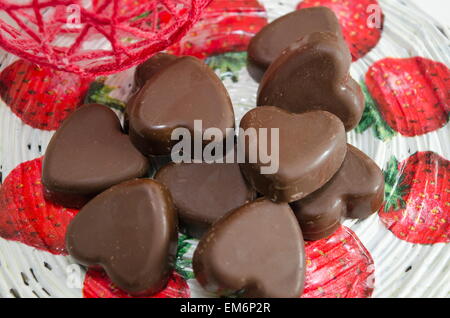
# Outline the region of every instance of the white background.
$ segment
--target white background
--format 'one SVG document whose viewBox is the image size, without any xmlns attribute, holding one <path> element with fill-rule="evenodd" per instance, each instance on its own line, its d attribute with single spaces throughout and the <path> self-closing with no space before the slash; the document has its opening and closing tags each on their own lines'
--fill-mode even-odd
<svg viewBox="0 0 450 318">
<path fill-rule="evenodd" d="M 424 11 L 431 15 L 441 23 L 446 26 L 450 28 L 450 0 L 408 0 L 414 3 Z"/>
</svg>

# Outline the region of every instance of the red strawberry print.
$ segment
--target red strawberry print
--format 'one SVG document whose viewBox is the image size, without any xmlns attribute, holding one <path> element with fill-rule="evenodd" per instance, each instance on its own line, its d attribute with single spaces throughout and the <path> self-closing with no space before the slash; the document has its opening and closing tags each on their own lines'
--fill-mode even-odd
<svg viewBox="0 0 450 318">
<path fill-rule="evenodd" d="M 64 119 L 76 109 L 81 104 L 82 100 L 90 85 L 92 79 L 81 77 L 78 75 L 57 70 L 47 67 L 37 65 L 22 59 L 13 63 L 4 69 L 0 75 L 0 96 L 16 115 L 26 124 L 34 128 L 46 130 L 56 130 Z"/>
<path fill-rule="evenodd" d="M 366 75 L 367 96 L 366 110 L 357 132 L 362 132 L 373 125 L 377 137 L 383 140 L 387 140 L 397 132 L 408 137 L 422 135 L 445 126 L 449 119 L 450 105 L 450 71 L 444 64 L 421 57 L 414 57 L 410 58 L 386 58 L 375 63 L 370 67 Z"/>
<path fill-rule="evenodd" d="M 182 40 L 169 48 L 170 52 L 177 55 L 192 55 L 201 58 L 228 52 L 234 52 L 245 51 L 251 38 L 264 26 L 268 23 L 265 9 L 257 0 L 213 0 L 205 10 L 201 19 L 187 34 Z"/>
<path fill-rule="evenodd" d="M 374 0 L 305 0 L 298 4 L 297 9 L 301 9 L 316 6 L 323 6 L 328 7 L 334 11 L 339 20 L 343 33 L 345 39 L 348 45 L 354 61 L 355 61 L 366 55 L 370 50 L 376 46 L 380 39 L 384 20 L 384 16 L 381 11 L 378 1 Z M 379 19 L 380 24 L 379 28 L 367 23 L 368 21 L 373 22 L 373 18 L 374 12 L 373 8 L 376 8 L 381 15 Z"/>
<path fill-rule="evenodd" d="M 359 240 L 355 233 L 345 226 L 341 226 L 332 236 L 321 240 L 310 242 L 306 242 L 305 246 L 307 259 L 305 287 L 302 298 L 367 298 L 371 296 L 374 286 L 374 263 L 370 254 Z"/>
<path fill-rule="evenodd" d="M 450 242 L 449 236 L 450 210 L 450 166 L 449 161 L 431 151 L 415 153 L 400 164 L 394 156 L 390 161 L 384 173 L 386 182 L 386 203 L 379 212 L 381 220 L 391 232 L 401 239 L 413 243 L 423 244 L 444 243 Z"/>
<path fill-rule="evenodd" d="M 238 81 L 238 74 L 241 69 L 247 65 L 247 56 L 246 51 L 250 40 L 256 33 L 268 23 L 267 14 L 264 7 L 257 0 L 212 0 L 200 20 L 187 34 L 181 41 L 172 46 L 167 50 L 174 55 L 190 55 L 202 58 L 206 58 L 206 63 L 214 70 L 219 72 L 221 79 L 229 78 L 234 82 Z"/>
<path fill-rule="evenodd" d="M 87 271 L 83 287 L 83 298 L 134 298 L 132 296 L 114 286 L 104 271 L 100 271 L 91 269 Z M 174 272 L 165 289 L 154 295 L 144 298 L 190 298 L 190 293 L 189 288 L 184 278 L 178 273 Z"/>
<path fill-rule="evenodd" d="M 25 162 L 17 166 L 6 178 L 0 189 L 0 236 L 6 239 L 11 240 L 18 241 L 33 247 L 47 251 L 54 254 L 66 254 L 65 247 L 65 235 L 66 229 L 73 217 L 77 214 L 78 210 L 68 209 L 53 204 L 45 200 L 43 194 L 43 187 L 41 183 L 42 157 L 33 160 Z"/>
</svg>

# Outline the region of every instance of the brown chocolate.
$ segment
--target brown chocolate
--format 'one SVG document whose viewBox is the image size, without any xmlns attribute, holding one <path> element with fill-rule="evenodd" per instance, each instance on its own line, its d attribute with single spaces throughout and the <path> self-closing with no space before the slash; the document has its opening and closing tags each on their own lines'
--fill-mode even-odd
<svg viewBox="0 0 450 318">
<path fill-rule="evenodd" d="M 337 18 L 332 10 L 326 7 L 312 7 L 294 11 L 275 20 L 263 28 L 251 39 L 248 49 L 248 68 L 250 73 L 255 80 L 259 81 L 269 66 L 290 44 L 311 33 L 316 32 L 332 32 L 338 36 L 342 36 L 341 29 Z"/>
<path fill-rule="evenodd" d="M 318 190 L 306 197 L 290 204 L 297 218 L 302 229 L 305 240 L 316 240 L 327 237 L 335 232 L 339 227 L 342 218 L 353 218 L 362 219 L 367 217 L 378 210 L 382 205 L 384 198 L 384 178 L 382 172 L 375 162 L 362 152 L 349 144 L 346 157 L 340 169 L 328 183 Z"/>
<path fill-rule="evenodd" d="M 237 295 L 245 297 L 299 297 L 303 290 L 305 275 L 305 260 L 304 243 L 301 231 L 289 205 L 284 203 L 277 204 L 263 198 L 241 207 L 231 212 L 212 226 L 202 239 L 194 253 L 193 262 L 193 268 L 197 280 L 206 290 L 222 295 Z"/>
<path fill-rule="evenodd" d="M 121 182 L 146 175 L 149 168 L 148 160 L 133 146 L 128 137 L 124 134 L 119 120 L 115 113 L 106 106 L 96 104 L 84 105 L 76 111 L 65 121 L 52 138 L 46 151 L 43 166 L 42 181 L 45 188 L 45 194 L 46 198 L 58 204 L 68 207 L 79 208 L 94 196 L 112 186 Z"/>
<path fill-rule="evenodd" d="M 213 127 L 218 128 L 226 137 L 226 128 L 234 128 L 234 114 L 230 98 L 221 81 L 209 67 L 199 59 L 191 57 L 181 57 L 150 78 L 139 92 L 134 100 L 129 116 L 130 126 L 129 133 L 132 141 L 139 150 L 146 155 L 169 155 L 172 148 L 178 141 L 171 140 L 171 132 L 178 127 L 188 128 L 193 137 L 194 129 L 194 120 L 202 120 L 202 133 L 208 128 Z M 215 142 L 222 142 L 222 140 L 215 140 Z"/>
<path fill-rule="evenodd" d="M 69 254 L 76 260 L 83 265 L 103 268 L 113 283 L 125 291 L 137 296 L 154 294 L 164 288 L 173 270 L 177 248 L 177 219 L 169 192 L 164 186 L 154 180 L 146 179 L 136 179 L 114 186 L 97 196 L 81 209 L 69 226 L 66 235 L 66 243 Z"/>
<path fill-rule="evenodd" d="M 165 53 L 158 53 L 153 56 L 141 64 L 137 66 L 134 76 L 134 88 L 136 91 L 142 88 L 146 82 L 148 80 L 156 74 L 161 70 L 168 66 L 178 58 L 177 56 Z"/>
<path fill-rule="evenodd" d="M 341 36 L 328 32 L 316 32 L 308 35 L 290 45 L 271 65 L 265 74 L 260 84 L 257 101 L 257 106 L 274 105 L 296 113 L 314 110 L 323 110 L 333 113 L 342 120 L 347 131 L 353 129 L 360 121 L 364 107 L 364 98 L 360 86 L 349 76 L 349 69 L 351 62 L 351 56 L 346 43 Z"/>
<path fill-rule="evenodd" d="M 127 133 L 129 129 L 129 114 L 133 105 L 138 92 L 150 78 L 169 65 L 179 57 L 170 54 L 164 53 L 157 53 L 143 63 L 137 66 L 134 75 L 134 83 L 133 90 L 132 94 L 127 103 L 124 114 L 124 129 Z"/>
<path fill-rule="evenodd" d="M 165 185 L 170 191 L 179 216 L 181 230 L 187 234 L 196 238 L 200 238 L 208 230 L 211 225 L 230 211 L 245 204 L 256 198 L 256 194 L 246 183 L 237 163 L 182 163 L 178 164 L 170 163 L 156 173 L 155 179 Z"/>
<path fill-rule="evenodd" d="M 294 114 L 280 108 L 271 106 L 262 106 L 249 111 L 241 120 L 240 127 L 244 129 L 255 128 L 258 132 L 259 128 L 267 128 L 268 144 L 269 153 L 273 152 L 271 142 L 271 128 L 279 128 L 279 170 L 272 174 L 261 174 L 261 167 L 266 166 L 258 157 L 257 163 L 251 163 L 249 149 L 258 149 L 259 140 L 253 140 L 246 138 L 245 157 L 245 163 L 240 164 L 241 170 L 249 182 L 256 190 L 272 200 L 279 202 L 292 202 L 300 199 L 317 190 L 330 180 L 340 167 L 345 157 L 347 149 L 346 136 L 343 124 L 337 117 L 330 113 L 322 111 L 316 111 L 300 114 Z"/>
</svg>

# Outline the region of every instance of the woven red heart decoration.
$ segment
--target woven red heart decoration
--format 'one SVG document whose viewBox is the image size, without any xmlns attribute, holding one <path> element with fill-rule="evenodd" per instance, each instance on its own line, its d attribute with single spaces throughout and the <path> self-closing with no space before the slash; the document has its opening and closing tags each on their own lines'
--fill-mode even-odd
<svg viewBox="0 0 450 318">
<path fill-rule="evenodd" d="M 83 75 L 104 75 L 120 71 L 143 61 L 153 54 L 164 49 L 179 40 L 199 18 L 203 10 L 211 0 L 0 0 L 0 46 L 11 53 L 36 63 Z"/>
</svg>

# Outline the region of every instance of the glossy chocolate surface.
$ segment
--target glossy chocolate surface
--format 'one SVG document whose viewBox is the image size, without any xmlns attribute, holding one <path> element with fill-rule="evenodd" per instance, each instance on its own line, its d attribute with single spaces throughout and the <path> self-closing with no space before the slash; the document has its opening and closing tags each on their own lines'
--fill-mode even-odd
<svg viewBox="0 0 450 318">
<path fill-rule="evenodd" d="M 147 80 L 148 80 L 161 70 L 168 66 L 178 58 L 177 56 L 165 53 L 158 53 L 153 56 L 141 64 L 137 66 L 135 71 L 134 78 L 134 89 L 138 90 L 143 87 Z"/>
<path fill-rule="evenodd" d="M 335 232 L 339 227 L 342 218 L 353 218 L 362 219 L 367 217 L 378 210 L 382 205 L 384 198 L 384 178 L 382 172 L 375 162 L 362 152 L 349 144 L 346 157 L 340 169 L 328 183 L 318 190 L 301 200 L 291 203 L 291 207 L 295 213 L 301 227 L 305 239 L 310 240 L 317 240 L 328 236 Z"/>
<path fill-rule="evenodd" d="M 139 90 L 143 87 L 147 80 L 148 80 L 156 74 L 163 69 L 168 66 L 177 59 L 177 56 L 165 53 L 157 53 L 143 63 L 137 66 L 135 71 L 134 78 L 134 83 L 133 90 L 132 94 L 128 100 L 125 110 L 124 115 L 124 129 L 127 133 L 129 129 L 129 114 L 132 108 L 136 97 Z"/>
<path fill-rule="evenodd" d="M 121 182 L 146 175 L 149 168 L 148 160 L 133 146 L 128 137 L 124 134 L 119 120 L 115 113 L 108 107 L 96 104 L 84 105 L 76 111 L 65 121 L 52 138 L 46 151 L 43 166 L 42 181 L 45 188 L 45 194 L 47 199 L 67 207 L 79 208 L 94 196 L 112 186 Z"/>
<path fill-rule="evenodd" d="M 305 262 L 304 243 L 298 223 L 289 205 L 284 203 L 278 204 L 266 199 L 259 199 L 235 210 L 214 224 L 201 240 L 194 254 L 193 261 L 193 268 L 197 280 L 206 290 L 222 295 L 237 295 L 247 297 L 299 297 L 303 290 L 305 275 Z"/>
<path fill-rule="evenodd" d="M 129 114 L 129 132 L 131 140 L 140 151 L 146 155 L 169 155 L 172 148 L 178 141 L 171 140 L 171 132 L 178 127 L 188 128 L 193 136 L 194 128 L 194 120 L 202 120 L 202 133 L 208 128 L 213 127 L 217 128 L 226 136 L 226 128 L 234 128 L 234 113 L 229 96 L 221 81 L 207 65 L 198 59 L 191 57 L 181 57 L 157 73 L 149 79 L 134 99 L 133 105 Z"/>
<path fill-rule="evenodd" d="M 364 97 L 360 87 L 349 75 L 349 69 L 351 62 L 351 56 L 346 43 L 341 36 L 327 32 L 317 32 L 308 35 L 290 45 L 271 65 L 264 75 L 259 88 L 257 102 L 258 106 L 270 105 L 277 106 L 296 113 L 315 110 L 323 110 L 333 113 L 342 120 L 347 131 L 353 129 L 360 121 L 364 107 Z"/>
<path fill-rule="evenodd" d="M 317 111 L 300 114 L 294 114 L 278 107 L 270 106 L 263 106 L 251 110 L 241 120 L 240 127 L 244 129 L 253 128 L 257 129 L 268 128 L 268 148 L 270 153 L 272 149 L 270 128 L 279 128 L 279 170 L 273 174 L 261 174 L 260 168 L 265 165 L 259 159 L 257 163 L 249 163 L 249 149 L 258 149 L 259 145 L 246 146 L 246 163 L 241 164 L 241 170 L 249 182 L 258 192 L 271 199 L 278 202 L 292 202 L 300 199 L 317 190 L 330 180 L 340 167 L 345 157 L 347 149 L 346 136 L 343 124 L 337 117 L 330 113 L 322 111 Z M 247 139 L 246 144 L 250 144 Z"/>
<path fill-rule="evenodd" d="M 256 198 L 256 193 L 247 185 L 243 176 L 237 163 L 214 163 L 210 164 L 206 163 L 170 163 L 157 172 L 155 179 L 165 185 L 169 190 L 171 194 L 179 216 L 181 230 L 187 234 L 194 237 L 199 238 L 208 230 L 211 225 L 230 211 L 243 205 Z"/>
<path fill-rule="evenodd" d="M 134 295 L 151 295 L 164 288 L 173 270 L 177 248 L 177 219 L 170 195 L 166 188 L 158 182 L 148 179 L 140 179 L 125 182 L 112 187 L 91 200 L 76 216 L 68 227 L 66 238 L 67 250 L 72 257 L 83 265 L 103 268 L 115 285 Z"/>
<path fill-rule="evenodd" d="M 290 44 L 311 33 L 316 32 L 331 32 L 342 37 L 341 29 L 337 18 L 332 10 L 326 7 L 313 7 L 294 11 L 275 20 L 259 31 L 252 39 L 249 44 L 248 53 L 249 70 L 254 79 L 259 81 L 264 73 L 270 65 Z"/>
</svg>

